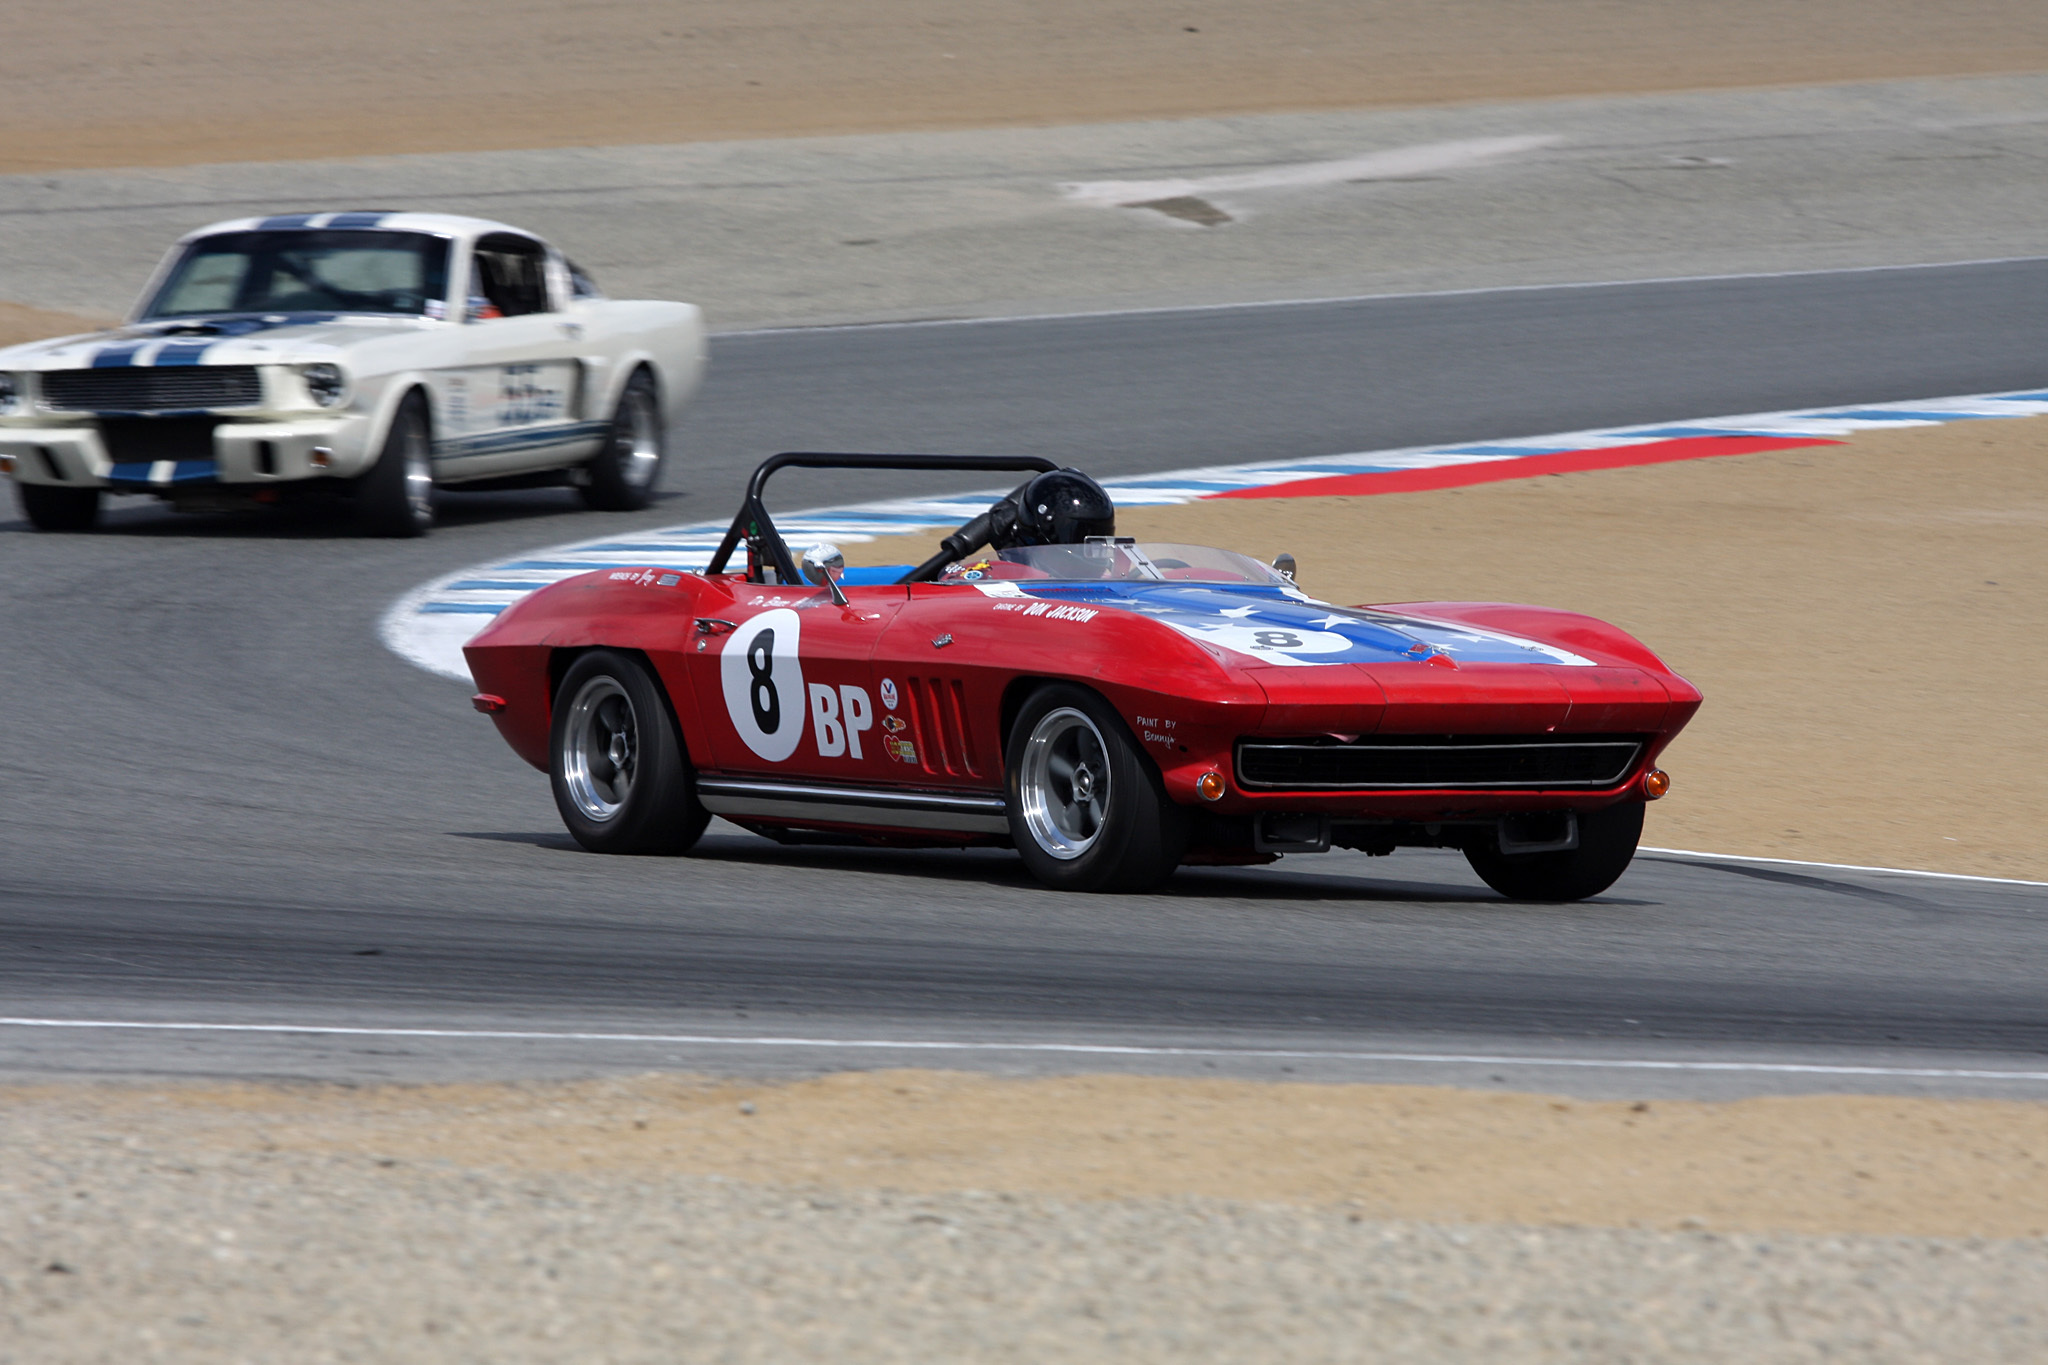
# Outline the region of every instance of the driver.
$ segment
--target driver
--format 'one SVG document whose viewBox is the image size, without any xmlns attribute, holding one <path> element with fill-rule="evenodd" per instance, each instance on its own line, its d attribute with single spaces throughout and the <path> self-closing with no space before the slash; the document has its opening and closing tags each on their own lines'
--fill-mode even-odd
<svg viewBox="0 0 2048 1365">
<path fill-rule="evenodd" d="M 992 508 L 989 544 L 998 551 L 1028 546 L 1081 544 L 1090 538 L 1115 535 L 1114 505 L 1105 490 L 1091 477 L 1073 468 L 1041 473 Z"/>
<path fill-rule="evenodd" d="M 942 574 L 948 577 L 989 574 L 993 564 L 967 565 L 961 563 L 974 551 L 988 545 L 997 552 L 1029 546 L 1079 545 L 1091 538 L 1114 535 L 1114 506 L 1107 492 L 1095 480 L 1078 470 L 1067 468 L 1039 474 L 944 539 L 936 555 L 914 569 L 905 581 L 929 581 Z"/>
</svg>

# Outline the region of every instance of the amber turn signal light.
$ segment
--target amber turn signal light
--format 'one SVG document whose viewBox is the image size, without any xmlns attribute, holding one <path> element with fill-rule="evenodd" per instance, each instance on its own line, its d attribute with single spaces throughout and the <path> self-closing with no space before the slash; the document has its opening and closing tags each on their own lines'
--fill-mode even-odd
<svg viewBox="0 0 2048 1365">
<path fill-rule="evenodd" d="M 1212 770 L 1203 774 L 1196 782 L 1197 793 L 1204 799 L 1210 801 L 1218 800 L 1225 794 L 1227 787 L 1225 779 L 1219 772 Z"/>
<path fill-rule="evenodd" d="M 1653 768 L 1644 775 L 1641 785 L 1646 799 L 1655 800 L 1664 796 L 1670 789 L 1671 777 L 1661 769 Z"/>
<path fill-rule="evenodd" d="M 504 698 L 491 694 L 474 694 L 471 700 L 475 710 L 482 713 L 491 714 L 504 711 L 508 704 Z"/>
</svg>

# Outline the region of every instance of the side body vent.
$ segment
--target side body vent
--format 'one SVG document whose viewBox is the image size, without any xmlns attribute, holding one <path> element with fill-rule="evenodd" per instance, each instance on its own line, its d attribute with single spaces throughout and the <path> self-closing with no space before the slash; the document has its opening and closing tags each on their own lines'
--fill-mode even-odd
<svg viewBox="0 0 2048 1365">
<path fill-rule="evenodd" d="M 981 777 L 983 769 L 972 743 L 963 684 L 957 679 L 913 677 L 906 679 L 920 764 L 931 775 Z"/>
</svg>

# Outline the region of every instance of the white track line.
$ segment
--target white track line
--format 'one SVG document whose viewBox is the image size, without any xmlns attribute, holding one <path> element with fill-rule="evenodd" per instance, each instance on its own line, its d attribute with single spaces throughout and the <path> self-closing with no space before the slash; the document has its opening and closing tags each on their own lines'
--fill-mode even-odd
<svg viewBox="0 0 2048 1365">
<path fill-rule="evenodd" d="M 985 1053 L 1127 1057 L 1171 1057 L 1630 1070 L 1699 1073 L 1766 1074 L 2048 1082 L 2048 1071 L 1831 1064 L 1523 1056 L 1512 1055 L 1010 1042 L 965 1042 L 917 1039 L 839 1039 L 790 1036 L 734 1036 L 581 1031 L 479 1030 L 291 1024 L 239 1024 L 0 1017 L 0 1027 L 439 1039 L 461 1041 L 605 1042 L 695 1046 Z"/>
<path fill-rule="evenodd" d="M 1711 862 L 1759 863 L 1921 878 L 1941 879 L 2040 888 L 2048 888 L 2048 882 L 2009 878 L 1863 865 L 1842 864 L 1642 846 L 1638 850 L 1638 854 L 1649 854 Z"/>
<path fill-rule="evenodd" d="M 1550 291 L 1614 289 L 1641 286 L 1725 283 L 1760 280 L 1956 269 L 2048 261 L 2048 256 L 2021 256 L 1885 265 L 1686 276 L 1506 285 L 1329 296 L 1026 314 L 813 324 L 789 324 L 713 332 L 716 339 L 843 331 L 973 326 L 1320 306 Z"/>
</svg>

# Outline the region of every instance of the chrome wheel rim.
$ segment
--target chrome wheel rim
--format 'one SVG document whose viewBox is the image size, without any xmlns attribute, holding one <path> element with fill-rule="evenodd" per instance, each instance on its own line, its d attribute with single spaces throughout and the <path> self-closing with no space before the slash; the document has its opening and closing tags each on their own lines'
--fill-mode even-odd
<svg viewBox="0 0 2048 1365">
<path fill-rule="evenodd" d="M 1107 747 L 1093 721 L 1078 709 L 1062 707 L 1052 711 L 1038 721 L 1026 741 L 1019 770 L 1019 811 L 1035 844 L 1048 855 L 1064 861 L 1079 858 L 1098 842 L 1108 810 L 1111 792 Z"/>
<path fill-rule="evenodd" d="M 405 500 L 410 514 L 416 522 L 424 524 L 431 520 L 433 507 L 433 479 L 427 438 L 422 424 L 415 420 L 406 423 L 402 436 L 403 479 Z"/>
<path fill-rule="evenodd" d="M 660 451 L 657 412 L 652 396 L 643 388 L 635 386 L 627 391 L 615 432 L 615 455 L 621 479 L 628 486 L 637 489 L 650 485 L 659 467 Z"/>
<path fill-rule="evenodd" d="M 576 809 L 595 823 L 614 819 L 629 800 L 637 773 L 639 751 L 636 717 L 630 700 L 618 682 L 607 675 L 586 682 L 570 704 L 565 725 L 563 780 Z"/>
</svg>

